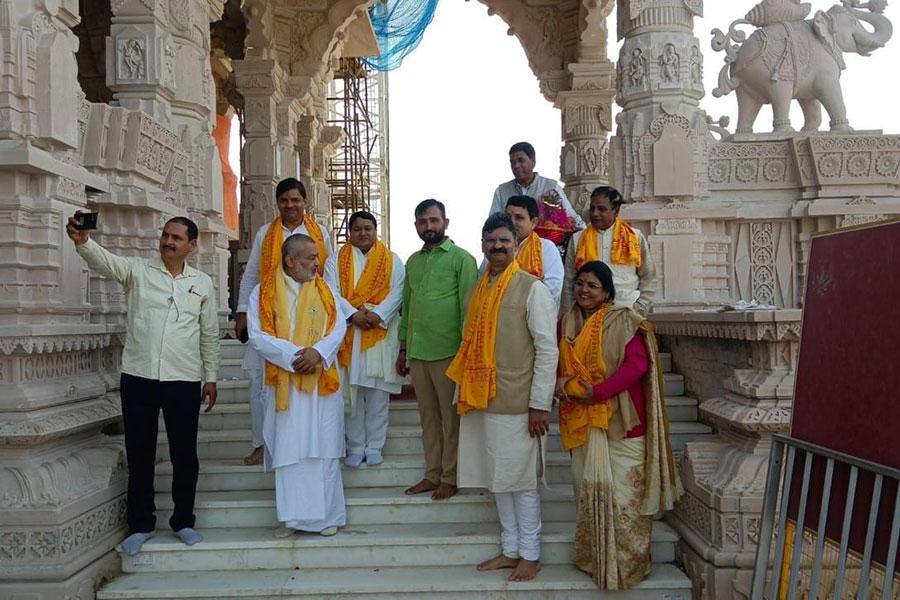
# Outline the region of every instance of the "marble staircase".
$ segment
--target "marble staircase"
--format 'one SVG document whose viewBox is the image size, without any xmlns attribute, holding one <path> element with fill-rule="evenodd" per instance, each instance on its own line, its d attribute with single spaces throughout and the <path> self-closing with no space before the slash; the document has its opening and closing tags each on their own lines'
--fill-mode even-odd
<svg viewBox="0 0 900 600">
<path fill-rule="evenodd" d="M 105 586 L 96 596 L 101 600 L 168 598 L 292 598 L 359 599 L 432 598 L 436 599 L 525 598 L 558 599 L 596 598 L 599 592 L 589 578 L 569 564 L 574 527 L 575 506 L 567 455 L 561 449 L 557 426 L 553 425 L 548 446 L 548 489 L 542 492 L 542 572 L 533 583 L 506 583 L 507 572 L 477 573 L 474 564 L 499 552 L 497 513 L 490 493 L 466 490 L 446 502 L 433 502 L 428 495 L 405 497 L 403 489 L 420 478 L 424 468 L 418 412 L 414 401 L 392 401 L 384 465 L 343 470 L 348 516 L 347 526 L 331 539 L 313 534 L 299 534 L 287 539 L 275 539 L 274 476 L 258 467 L 244 466 L 239 459 L 249 451 L 249 413 L 246 399 L 247 384 L 240 369 L 243 346 L 227 340 L 223 344 L 224 362 L 218 404 L 212 413 L 201 413 L 198 445 L 201 461 L 196 507 L 197 527 L 206 538 L 194 547 L 185 547 L 164 528 L 172 507 L 169 492 L 171 472 L 165 435 L 160 435 L 156 481 L 159 532 L 136 557 L 122 556 L 123 575 Z M 650 576 L 637 589 L 603 594 L 611 599 L 688 600 L 691 596 L 690 581 L 674 563 L 677 535 L 664 521 L 654 521 L 651 550 L 654 563 Z M 673 445 L 678 452 L 686 440 L 710 433 L 708 427 L 697 422 L 697 402 L 684 396 L 682 377 L 666 372 L 666 390 Z"/>
</svg>

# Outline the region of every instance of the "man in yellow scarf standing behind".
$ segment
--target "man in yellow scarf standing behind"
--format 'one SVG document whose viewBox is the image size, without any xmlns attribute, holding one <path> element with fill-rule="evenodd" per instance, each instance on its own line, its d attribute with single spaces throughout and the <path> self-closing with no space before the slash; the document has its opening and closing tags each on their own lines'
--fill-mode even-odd
<svg viewBox="0 0 900 600">
<path fill-rule="evenodd" d="M 509 581 L 533 580 L 539 570 L 541 520 L 538 481 L 543 478 L 543 437 L 549 429 L 549 415 L 555 383 L 558 352 L 554 318 L 556 305 L 546 285 L 520 267 L 516 259 L 516 228 L 508 214 L 496 213 L 488 218 L 482 230 L 482 249 L 489 263 L 488 269 L 477 283 L 470 296 L 461 347 L 446 373 L 458 386 L 457 410 L 460 420 L 458 472 L 460 487 L 486 488 L 494 494 L 501 524 L 501 554 L 477 565 L 480 571 L 513 568 Z"/>
<path fill-rule="evenodd" d="M 346 413 L 347 466 L 357 468 L 365 461 L 368 466 L 381 465 L 389 420 L 389 395 L 400 393 L 403 380 L 397 373 L 395 366 L 399 351 L 399 311 L 402 304 L 405 274 L 403 262 L 378 238 L 376 217 L 368 211 L 357 211 L 348 220 L 348 241 L 330 259 L 326 273 L 337 275 L 337 281 L 328 281 L 332 289 L 339 290 L 344 312 L 349 315 L 347 332 L 338 356 Z"/>
<path fill-rule="evenodd" d="M 594 189 L 591 195 L 588 213 L 590 224 L 587 228 L 574 234 L 569 243 L 565 259 L 565 276 L 559 315 L 565 315 L 573 305 L 573 284 L 577 270 L 584 264 L 595 261 L 602 261 L 612 269 L 616 291 L 616 303 L 633 309 L 645 317 L 650 313 L 656 291 L 656 274 L 647 240 L 641 231 L 618 217 L 624 198 L 614 187 L 601 186 Z"/>
<path fill-rule="evenodd" d="M 319 264 L 317 244 L 310 236 L 295 234 L 276 246 L 270 239 L 263 248 L 263 260 L 270 261 L 273 253 L 279 255 L 283 265 L 275 273 L 264 272 L 260 283 L 250 295 L 248 321 L 250 344 L 265 362 L 264 415 L 263 432 L 266 468 L 275 469 L 277 519 L 286 525 L 275 532 L 276 537 L 287 537 L 297 530 L 333 535 L 346 520 L 340 461 L 344 453 L 343 424 L 343 402 L 335 361 L 346 331 L 346 316 L 337 300 L 339 295 L 330 289 L 318 272 Z"/>
<path fill-rule="evenodd" d="M 296 178 L 288 178 L 278 182 L 275 193 L 279 216 L 272 222 L 261 227 L 256 233 L 249 258 L 241 280 L 235 322 L 236 338 L 246 342 L 247 328 L 247 317 L 250 294 L 266 273 L 273 273 L 280 270 L 280 255 L 276 252 L 270 256 L 270 263 L 261 260 L 263 247 L 270 242 L 276 249 L 287 237 L 298 233 L 306 235 L 313 239 L 318 250 L 320 276 L 328 258 L 333 252 L 332 242 L 327 231 L 308 214 L 308 200 L 304 185 Z M 252 451 L 243 461 L 248 465 L 261 464 L 263 456 L 262 420 L 265 408 L 262 402 L 264 365 L 252 347 L 247 347 L 243 367 L 249 378 L 249 400 L 251 417 Z"/>
</svg>

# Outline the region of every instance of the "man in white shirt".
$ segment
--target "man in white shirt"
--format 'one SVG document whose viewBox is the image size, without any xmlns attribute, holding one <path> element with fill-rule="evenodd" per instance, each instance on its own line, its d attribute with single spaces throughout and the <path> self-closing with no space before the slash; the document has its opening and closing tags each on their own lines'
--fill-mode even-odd
<svg viewBox="0 0 900 600">
<path fill-rule="evenodd" d="M 288 537 L 296 531 L 316 532 L 326 536 L 334 535 L 346 520 L 340 461 L 344 453 L 343 424 L 343 403 L 339 379 L 334 363 L 345 334 L 347 314 L 342 311 L 338 293 L 331 289 L 319 274 L 318 249 L 313 239 L 303 234 L 294 234 L 285 240 L 277 253 L 284 266 L 271 278 L 266 278 L 252 290 L 249 303 L 248 324 L 250 345 L 265 362 L 265 382 L 263 400 L 265 410 L 263 430 L 266 468 L 274 469 L 277 518 L 285 524 L 274 532 L 276 537 Z"/>
<path fill-rule="evenodd" d="M 584 263 L 598 260 L 607 264 L 612 270 L 616 292 L 615 303 L 633 308 L 645 317 L 651 312 L 656 290 L 656 273 L 648 242 L 642 232 L 618 217 L 624 198 L 614 187 L 600 186 L 592 191 L 589 211 L 590 227 L 578 232 L 570 239 L 565 260 L 565 278 L 559 315 L 565 315 L 571 307 L 574 301 L 572 286 L 577 271 Z"/>
<path fill-rule="evenodd" d="M 279 216 L 276 220 L 261 227 L 255 234 L 250 255 L 241 280 L 235 320 L 235 334 L 238 339 L 246 340 L 248 304 L 251 292 L 260 281 L 261 268 L 271 271 L 277 270 L 278 265 L 263 265 L 260 261 L 263 244 L 271 227 L 276 222 L 280 224 L 281 240 L 299 232 L 313 238 L 319 250 L 319 273 L 322 274 L 327 258 L 333 254 L 333 246 L 329 233 L 307 214 L 309 204 L 304 184 L 295 178 L 288 178 L 278 182 L 275 193 Z M 263 389 L 263 362 L 249 345 L 246 350 L 243 365 L 249 381 L 249 400 L 251 417 L 252 451 L 244 460 L 244 464 L 251 465 L 261 464 L 263 457 L 262 421 L 265 409 L 262 403 Z"/>
<path fill-rule="evenodd" d="M 395 366 L 399 352 L 399 311 L 402 304 L 405 273 L 403 262 L 378 239 L 376 217 L 368 211 L 357 211 L 348 220 L 348 240 L 339 251 L 330 257 L 326 272 L 337 277 L 337 281 L 328 281 L 331 288 L 340 292 L 339 300 L 348 316 L 348 330 L 338 355 L 338 359 L 347 416 L 345 425 L 347 446 L 346 466 L 358 468 L 364 460 L 371 467 L 382 463 L 389 418 L 389 396 L 400 392 L 403 378 L 397 374 Z"/>
<path fill-rule="evenodd" d="M 572 206 L 559 183 L 552 179 L 541 176 L 534 170 L 536 163 L 536 154 L 533 145 L 528 142 L 518 142 L 509 149 L 509 158 L 510 166 L 514 179 L 499 185 L 494 194 L 489 214 L 504 211 L 508 199 L 513 196 L 528 196 L 538 199 L 548 191 L 555 190 L 567 215 L 572 218 L 579 229 L 585 228 L 585 222 Z"/>
<path fill-rule="evenodd" d="M 513 196 L 507 200 L 505 211 L 516 226 L 517 244 L 516 257 L 521 267 L 531 274 L 541 279 L 550 291 L 554 301 L 558 308 L 564 277 L 564 266 L 556 246 L 549 240 L 539 237 L 534 231 L 539 214 L 536 200 L 528 196 Z M 482 274 L 487 265 L 487 258 L 482 261 Z"/>
<path fill-rule="evenodd" d="M 185 258 L 197 249 L 198 227 L 186 217 L 175 217 L 165 224 L 159 243 L 159 258 L 148 259 L 116 256 L 90 239 L 89 231 L 77 229 L 75 218 L 68 219 L 66 231 L 75 244 L 78 253 L 94 271 L 124 285 L 127 301 L 126 337 L 122 355 L 120 391 L 128 468 L 127 522 L 131 533 L 121 544 L 127 555 L 135 555 L 155 533 L 154 478 L 159 412 L 163 413 L 173 469 L 172 494 L 175 508 L 168 523 L 184 544 L 191 545 L 203 539 L 193 528 L 196 520 L 193 511 L 199 464 L 196 446 L 200 403 L 208 397 L 207 413 L 215 405 L 217 393 L 216 384 L 220 353 L 216 294 L 210 277 L 186 264 Z"/>
</svg>

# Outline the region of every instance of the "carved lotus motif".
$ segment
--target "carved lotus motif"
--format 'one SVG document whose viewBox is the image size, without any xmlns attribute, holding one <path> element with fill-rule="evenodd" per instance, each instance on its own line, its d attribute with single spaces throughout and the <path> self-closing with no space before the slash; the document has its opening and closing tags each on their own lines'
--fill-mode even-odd
<svg viewBox="0 0 900 600">
<path fill-rule="evenodd" d="M 780 159 L 774 159 L 765 163 L 763 170 L 763 174 L 766 180 L 770 182 L 779 182 L 783 180 L 786 172 L 786 164 L 784 160 Z"/>
<path fill-rule="evenodd" d="M 736 170 L 736 176 L 738 180 L 745 183 L 749 183 L 754 181 L 757 179 L 758 169 L 758 163 L 754 160 L 745 160 L 738 163 Z"/>
<path fill-rule="evenodd" d="M 836 153 L 829 153 L 820 158 L 817 163 L 818 169 L 821 175 L 828 177 L 834 177 L 839 175 L 841 171 L 841 167 L 842 163 L 840 154 Z"/>
<path fill-rule="evenodd" d="M 728 179 L 730 169 L 730 165 L 729 161 L 721 160 L 716 161 L 711 161 L 708 170 L 710 180 L 714 183 L 725 183 Z"/>
<path fill-rule="evenodd" d="M 848 158 L 847 163 L 847 170 L 849 174 L 855 177 L 863 177 L 868 175 L 871 162 L 870 154 L 866 153 L 855 153 Z"/>
<path fill-rule="evenodd" d="M 893 177 L 897 175 L 897 171 L 900 166 L 900 160 L 898 160 L 898 156 L 894 154 L 883 154 L 876 159 L 875 168 L 876 172 L 881 176 L 886 177 Z"/>
</svg>

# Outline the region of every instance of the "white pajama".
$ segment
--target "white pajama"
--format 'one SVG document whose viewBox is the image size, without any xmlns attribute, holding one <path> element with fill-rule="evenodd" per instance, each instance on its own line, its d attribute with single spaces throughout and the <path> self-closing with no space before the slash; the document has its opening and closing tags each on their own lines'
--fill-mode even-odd
<svg viewBox="0 0 900 600">
<path fill-rule="evenodd" d="M 531 561 L 537 561 L 540 557 L 540 536 L 542 527 L 540 509 L 540 497 L 538 491 L 536 489 L 516 492 L 499 492 L 494 494 L 501 525 L 501 546 L 503 555 L 515 559 L 520 558 Z"/>
<path fill-rule="evenodd" d="M 345 428 L 347 440 L 347 454 L 352 455 L 362 455 L 368 452 L 381 452 L 385 444 L 389 420 L 389 393 L 382 390 L 360 386 L 357 390 L 355 413 L 345 418 Z"/>
<path fill-rule="evenodd" d="M 263 424 L 265 416 L 265 398 L 264 394 L 265 380 L 264 370 L 255 365 L 248 365 L 245 360 L 245 372 L 248 378 L 248 387 L 249 403 L 251 422 L 251 442 L 253 450 L 264 445 L 263 432 Z M 250 348 L 247 348 L 247 353 L 251 352 Z"/>
</svg>

